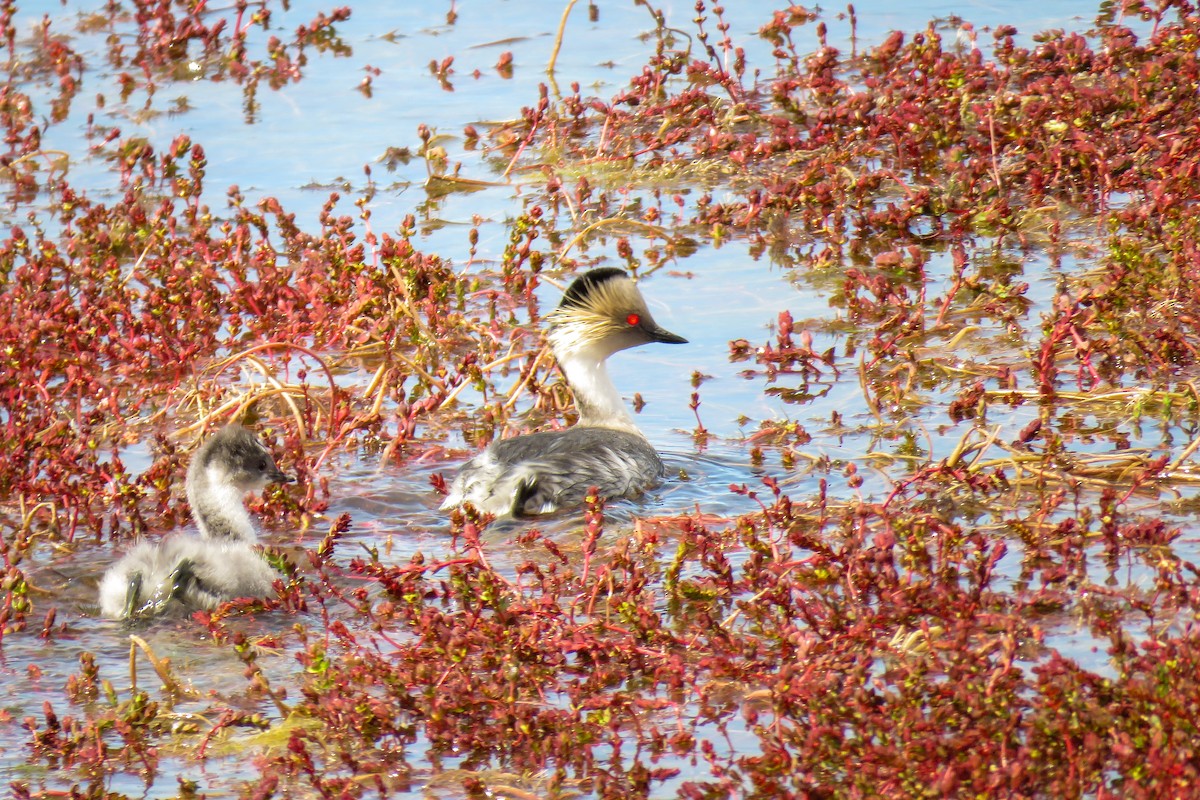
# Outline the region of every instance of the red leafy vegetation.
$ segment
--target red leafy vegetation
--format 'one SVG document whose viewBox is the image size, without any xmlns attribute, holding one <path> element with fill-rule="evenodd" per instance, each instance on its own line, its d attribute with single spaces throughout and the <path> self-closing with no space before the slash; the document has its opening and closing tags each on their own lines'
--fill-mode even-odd
<svg viewBox="0 0 1200 800">
<path fill-rule="evenodd" d="M 965 274 L 965 253 L 979 237 L 998 237 L 1026 245 L 1048 238 L 1051 253 L 1065 246 L 1072 215 L 1103 212 L 1111 222 L 1106 275 L 1095 285 L 1070 287 L 1057 302 L 1038 371 L 1041 388 L 1053 392 L 1056 360 L 1073 355 L 1080 387 L 1120 379 L 1123 367 L 1142 365 L 1133 375 L 1195 362 L 1196 317 L 1163 314 L 1190 285 L 1185 277 L 1198 261 L 1192 200 L 1200 190 L 1200 177 L 1188 156 L 1200 143 L 1195 124 L 1195 9 L 1187 2 L 1167 2 L 1156 8 L 1131 1 L 1122 14 L 1153 20 L 1153 33 L 1143 41 L 1111 13 L 1092 41 L 1079 34 L 1047 33 L 1033 49 L 1016 46 L 1012 27 L 996 29 L 990 58 L 972 44 L 949 47 L 935 28 L 909 36 L 896 32 L 883 46 L 849 59 L 825 42 L 824 23 L 818 24 L 819 49 L 809 57 L 798 54 L 792 36 L 810 17 L 797 7 L 778 13 L 760 34 L 775 45 L 777 79 L 748 85 L 744 61 L 726 38 L 699 61 L 685 51 L 662 51 L 612 103 L 568 96 L 555 112 L 527 108 L 524 123 L 498 132 L 497 142 L 543 140 L 565 149 L 570 163 L 642 163 L 649 169 L 696 158 L 722 163 L 743 200 L 719 203 L 701 197 L 697 218 L 717 238 L 734 228 L 766 247 L 784 226 L 810 243 L 803 248 L 815 263 L 862 263 L 846 271 L 844 301 L 852 319 L 877 328 L 869 347 L 875 355 L 894 354 L 898 337 L 946 326 L 946 312 L 955 303 L 977 310 L 1019 301 L 1024 286 Z M 957 274 L 934 319 L 926 317 L 924 267 L 929 246 L 954 253 Z M 663 87 L 685 73 L 693 87 L 672 94 Z M 1107 210 L 1117 195 L 1128 196 L 1119 210 Z M 1162 252 L 1151 256 L 1147 242 L 1161 243 Z M 1106 333 L 1119 321 L 1124 337 Z"/>
<path fill-rule="evenodd" d="M 466 288 L 440 259 L 417 253 L 405 238 L 372 237 L 369 253 L 332 195 L 321 215 L 319 231 L 308 234 L 270 197 L 248 207 L 236 187 L 228 190 L 228 208 L 219 215 L 202 202 L 205 156 L 202 147 L 182 136 L 161 154 L 140 140 L 115 140 L 111 155 L 120 184 L 114 200 L 102 203 L 73 188 L 63 177 L 37 169 L 40 114 L 10 81 L 7 122 L 11 178 L 16 201 L 35 191 L 47 206 L 0 242 L 0 409 L 0 496 L 21 514 L 6 519 L 7 600 L 0 612 L 0 630 L 20 630 L 25 623 L 27 585 L 17 566 L 36 532 L 70 543 L 78 536 L 126 538 L 143 533 L 154 516 L 172 515 L 171 481 L 180 474 L 180 458 L 167 440 L 159 440 L 160 461 L 139 477 L 126 472 L 119 453 L 126 445 L 162 428 L 165 416 L 227 416 L 236 408 L 272 401 L 295 421 L 285 443 L 296 460 L 304 460 L 299 446 L 320 432 L 331 445 L 358 431 L 407 439 L 413 420 L 444 399 L 474 359 L 452 354 L 437 342 L 467 326 L 457 314 Z M 342 360 L 362 360 L 376 373 L 370 393 L 355 398 L 333 385 L 330 369 Z M 216 379 L 231 363 L 248 362 L 272 372 L 263 386 L 240 394 Z M 35 44 L 52 65 L 75 61 L 48 32 Z M 405 408 L 405 424 L 394 434 L 386 432 L 381 407 L 386 400 Z M 306 499 L 274 498 L 293 515 L 315 506 L 311 485 Z M 298 383 L 273 374 L 299 358 Z M 313 363 L 322 368 L 315 386 L 306 380 Z M 171 37 L 196 28 L 171 24 Z M 330 24 L 318 19 L 301 38 Z M 154 19 L 165 26 L 166 5 Z"/>
<path fill-rule="evenodd" d="M 1077 602 L 1079 591 L 1057 573 L 1079 567 L 1081 553 L 1046 552 L 1026 591 L 1014 593 L 997 571 L 1007 546 L 924 514 L 865 505 L 849 508 L 795 504 L 776 491 L 763 512 L 716 531 L 687 518 L 674 526 L 644 526 L 607 550 L 602 563 L 551 545 L 508 580 L 473 557 L 393 566 L 354 560 L 349 569 L 379 585 L 380 592 L 344 592 L 332 561 L 315 556 L 308 579 L 312 598 L 331 616 L 344 617 L 347 603 L 374 633 L 334 623 L 322 634 L 300 633 L 305 674 L 296 710 L 313 723 L 292 728 L 286 747 L 260 764 L 269 784 L 291 792 L 306 784 L 322 796 L 405 791 L 411 786 L 415 741 L 427 741 L 430 760 L 484 776 L 497 764 L 526 775 L 550 768 L 549 787 L 565 793 L 583 781 L 597 797 L 642 796 L 669 779 L 684 797 L 723 797 L 733 793 L 899 796 L 956 794 L 1078 796 L 1103 785 L 1122 796 L 1185 796 L 1195 776 L 1198 643 L 1191 634 L 1134 645 L 1120 630 L 1129 599 L 1090 585 L 1093 626 L 1111 641 L 1112 677 L 1099 677 L 1044 647 L 1042 622 Z M 27 720 L 39 758 L 98 773 L 141 760 L 148 770 L 166 710 L 143 696 L 99 715 L 100 722 L 54 716 Z M 1194 570 L 1164 564 L 1157 576 L 1157 613 L 1195 612 Z M 731 744 L 747 724 L 759 740 L 755 753 Z M 689 762 L 706 765 L 680 782 L 680 768 Z M 266 725 L 247 716 L 223 724 Z"/>
<path fill-rule="evenodd" d="M 184 139 L 162 154 L 124 140 L 114 150 L 124 196 L 101 204 L 32 169 L 13 188 L 47 197 L 53 213 L 3 241 L 0 495 L 21 519 L 4 521 L 3 633 L 30 635 L 26 619 L 44 609 L 21 570 L 33 535 L 78 548 L 77 536 L 126 538 L 172 512 L 170 486 L 183 458 L 165 438 L 155 467 L 136 479 L 121 466 L 121 447 L 173 420 L 258 401 L 272 411 L 297 468 L 308 464 L 301 442 L 390 444 L 389 456 L 419 452 L 421 423 L 445 424 L 444 405 L 469 383 L 485 395 L 472 432 L 486 440 L 513 406 L 492 384 L 505 363 L 521 360 L 516 384 L 542 415 L 561 414 L 563 402 L 515 312 L 535 318 L 540 236 L 564 254 L 587 237 L 557 228 L 560 207 L 591 226 L 615 219 L 636 184 L 603 189 L 579 171 L 632 163 L 648 183 L 673 168 L 708 164 L 737 195 L 725 203 L 704 195 L 679 224 L 719 241 L 737 231 L 756 253 L 803 255 L 814 267 L 841 267 L 840 303 L 866 352 L 859 375 L 875 414 L 929 383 L 975 319 L 1019 336 L 1027 306 L 1020 268 L 980 244 L 1060 255 L 1081 246 L 1080 218 L 1104 239 L 1100 270 L 1063 280 L 1021 367 L 977 365 L 945 410 L 955 423 L 985 418 L 991 405 L 1038 400 L 1045 413 L 1007 444 L 981 428 L 939 461 L 908 448 L 914 467 L 883 501 L 837 499 L 824 478 L 812 498 L 732 486 L 762 508 L 723 524 L 696 514 L 644 522 L 619 535 L 592 503 L 576 546 L 526 529 L 514 570 L 493 570 L 480 537 L 486 521 L 456 511 L 450 557 L 399 564 L 344 553 L 345 517 L 305 555 L 279 598 L 202 615 L 207 632 L 245 665 L 246 692 L 189 729 L 173 711 L 187 691 L 160 660 L 161 700 L 136 687 L 123 699 L 86 653 L 63 701 L 23 719 L 32 758 L 83 794 L 102 794 L 118 772 L 160 781 L 163 749 L 184 740 L 204 759 L 238 727 L 277 734 L 255 760 L 245 796 L 405 794 L 429 774 L 457 778 L 461 792 L 634 797 L 673 791 L 680 797 L 1190 797 L 1200 779 L 1200 641 L 1190 622 L 1200 610 L 1199 569 L 1176 552 L 1179 530 L 1127 507 L 1137 491 L 1180 472 L 1167 456 L 1092 463 L 1067 451 L 1079 403 L 1094 389 L 1150 384 L 1167 417 L 1196 397 L 1175 387 L 1196 371 L 1196 171 L 1200 18 L 1190 3 L 1165 1 L 1157 11 L 1131 1 L 1088 36 L 1055 33 L 1024 49 L 1010 28 L 994 31 L 990 58 L 969 44 L 948 48 L 935 28 L 847 57 L 830 47 L 819 24 L 815 54 L 801 55 L 797 31 L 815 19 L 798 6 L 777 13 L 760 33 L 775 47 L 775 65 L 752 65 L 729 41 L 721 9 L 697 4 L 697 55 L 667 44 L 614 100 L 549 96 L 491 137 L 509 170 L 553 152 L 546 192 L 514 223 L 500 267 L 477 287 L 406 240 L 359 230 L 332 198 L 312 234 L 270 199 L 248 207 L 235 188 L 223 215 L 201 204 L 204 151 Z M 771 344 L 731 343 L 734 359 L 755 361 L 769 390 L 805 404 L 846 371 L 787 315 Z M 247 361 L 265 352 L 327 370 L 355 357 L 375 372 L 362 392 L 289 384 L 241 394 L 191 365 Z M 696 243 L 655 227 L 669 213 L 657 187 L 626 226 L 653 241 L 640 253 L 623 237 L 615 252 L 631 269 L 685 258 Z M 1105 647 L 1105 674 L 1073 662 L 1049 641 L 1068 622 Z M 795 456 L 814 436 L 796 424 L 765 423 L 754 443 Z M 13 160 L 36 156 L 35 114 L 7 105 Z M 260 666 L 257 647 L 291 648 L 303 669 L 283 687 Z M 241 626 L 255 608 L 306 620 L 251 642 Z M 296 519 L 319 501 L 275 495 L 270 506 Z M 193 23 L 160 22 L 164 47 Z M 72 64 L 69 53 L 42 45 L 51 64 Z M 1122 21 L 1137 14 L 1150 32 L 1140 38 Z M 931 255 L 945 253 L 949 272 L 932 276 Z M 42 637 L 62 635 L 47 607 Z M 842 471 L 855 490 L 864 480 L 853 463 Z M 49 793 L 19 779 L 17 797 Z M 773 67 L 774 79 L 754 84 L 746 76 Z"/>
</svg>

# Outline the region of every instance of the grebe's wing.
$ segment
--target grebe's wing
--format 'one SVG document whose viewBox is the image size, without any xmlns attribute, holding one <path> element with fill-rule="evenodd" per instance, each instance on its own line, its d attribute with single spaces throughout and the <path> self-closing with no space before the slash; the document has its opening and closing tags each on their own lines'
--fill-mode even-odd
<svg viewBox="0 0 1200 800">
<path fill-rule="evenodd" d="M 563 431 L 538 433 L 497 441 L 465 465 L 456 477 L 442 508 L 451 508 L 467 500 L 481 510 L 499 516 L 523 517 L 549 513 L 581 503 L 590 487 L 595 486 L 606 499 L 638 496 L 661 478 L 663 467 L 660 457 L 642 436 L 625 431 L 594 427 L 575 427 Z"/>
</svg>

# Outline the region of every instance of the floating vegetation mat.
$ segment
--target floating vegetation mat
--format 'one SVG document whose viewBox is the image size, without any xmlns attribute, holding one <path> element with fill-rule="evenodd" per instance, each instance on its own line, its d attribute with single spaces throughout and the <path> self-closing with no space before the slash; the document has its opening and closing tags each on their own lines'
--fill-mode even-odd
<svg viewBox="0 0 1200 800">
<path fill-rule="evenodd" d="M 12 797 L 1097 797 L 1195 797 L 1200 779 L 1200 578 L 1196 451 L 1200 444 L 1200 13 L 1186 1 L 1102 3 L 1086 30 L 1039 33 L 946 19 L 869 44 L 859 41 L 855 9 L 822 17 L 797 5 L 762 14 L 740 34 L 721 7 L 699 2 L 683 21 L 639 3 L 643 54 L 615 91 L 590 91 L 556 68 L 503 119 L 405 131 L 355 179 L 304 187 L 324 205 L 306 220 L 266 187 L 213 186 L 201 133 L 148 137 L 192 113 L 186 86 L 222 86 L 246 124 L 260 118 L 263 98 L 347 62 L 365 99 L 391 76 L 356 59 L 341 31 L 371 8 L 337 9 L 304 20 L 285 4 L 134 3 L 18 26 L 19 3 L 0 3 L 7 81 L 1 92 L 0 238 L 0 776 Z M 772 312 L 721 344 L 722 364 L 692 364 L 669 389 L 684 400 L 644 418 L 687 444 L 656 501 L 586 506 L 554 519 L 513 526 L 467 511 L 436 511 L 446 479 L 466 456 L 500 435 L 571 424 L 573 402 L 538 331 L 563 284 L 597 264 L 627 268 L 670 308 L 707 295 L 706 314 L 728 310 L 744 284 L 767 287 Z M 252 499 L 270 557 L 286 569 L 275 596 L 134 629 L 96 620 L 95 582 L 130 543 L 189 524 L 182 475 L 199 437 L 231 418 L 249 418 L 296 482 Z M 454 226 L 436 210 L 463 197 L 487 197 L 497 215 Z M 378 210 L 411 200 L 380 177 L 416 168 L 421 199 L 384 221 Z M 606 9 L 563 4 L 564 31 L 603 25 Z M 448 58 L 429 65 L 439 93 L 473 77 Z M 506 50 L 494 70 L 503 81 L 522 67 Z M 742 266 L 713 280 L 717 255 Z"/>
</svg>

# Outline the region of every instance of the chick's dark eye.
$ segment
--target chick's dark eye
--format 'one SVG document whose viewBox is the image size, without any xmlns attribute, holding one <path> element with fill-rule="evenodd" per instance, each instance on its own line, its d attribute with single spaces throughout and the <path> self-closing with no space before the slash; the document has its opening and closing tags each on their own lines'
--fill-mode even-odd
<svg viewBox="0 0 1200 800">
<path fill-rule="evenodd" d="M 635 326 L 639 325 L 640 321 L 640 316 L 636 313 L 630 313 L 626 318 L 627 324 L 631 326 Z"/>
<path fill-rule="evenodd" d="M 268 470 L 268 464 L 266 459 L 261 459 L 258 464 L 258 469 L 264 472 Z"/>
</svg>

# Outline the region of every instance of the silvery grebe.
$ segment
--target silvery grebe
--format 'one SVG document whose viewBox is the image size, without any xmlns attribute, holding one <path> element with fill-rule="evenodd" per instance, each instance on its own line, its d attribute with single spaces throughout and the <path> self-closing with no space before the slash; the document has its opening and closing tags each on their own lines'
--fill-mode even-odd
<svg viewBox="0 0 1200 800">
<path fill-rule="evenodd" d="M 617 351 L 652 342 L 683 343 L 687 340 L 658 326 L 654 321 L 638 288 L 625 272 L 614 267 L 587 271 L 570 285 L 557 309 L 547 317 L 550 347 L 573 392 L 580 417 L 570 429 L 529 434 L 495 442 L 462 467 L 452 483 L 443 510 L 467 502 L 492 515 L 519 517 L 553 512 L 565 506 L 580 503 L 593 485 L 605 499 L 637 496 L 660 479 L 664 470 L 660 457 L 633 422 L 607 372 L 606 359 Z"/>
<path fill-rule="evenodd" d="M 103 616 L 115 619 L 151 616 L 177 608 L 185 611 L 210 610 L 224 602 L 238 597 L 263 597 L 270 593 L 277 574 L 254 548 L 259 538 L 243 501 L 246 492 L 258 491 L 269 484 L 293 480 L 278 469 L 269 451 L 255 434 L 237 423 L 228 425 L 208 439 L 193 457 L 186 478 L 187 495 L 200 536 L 175 535 L 156 543 L 141 542 L 107 571 L 100 585 L 100 603 Z"/>
</svg>

